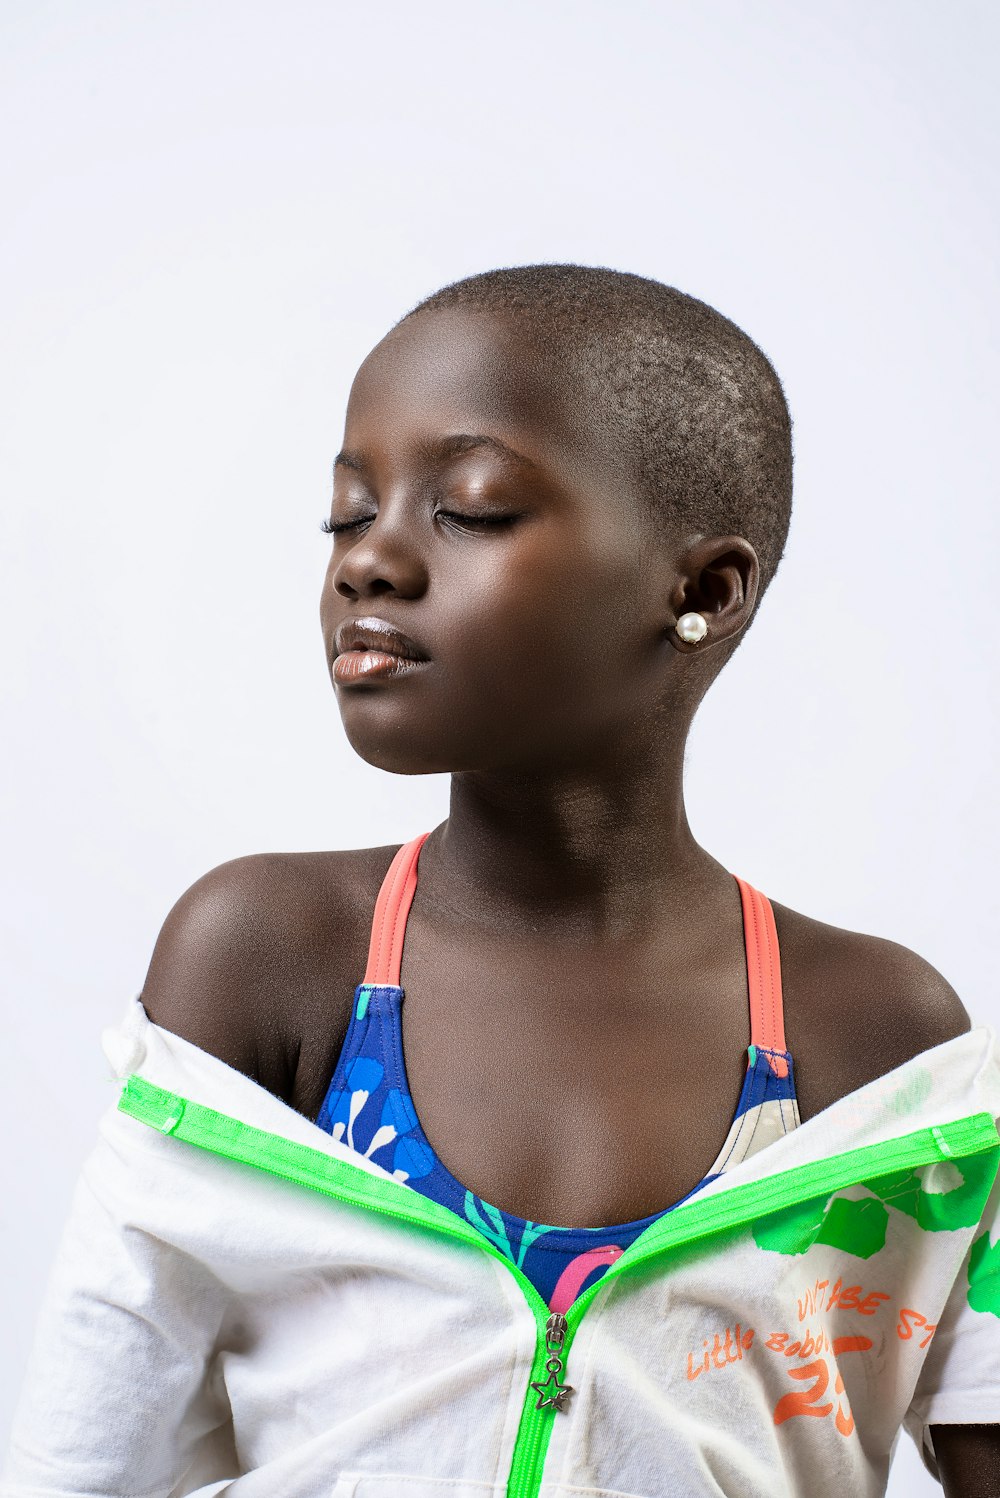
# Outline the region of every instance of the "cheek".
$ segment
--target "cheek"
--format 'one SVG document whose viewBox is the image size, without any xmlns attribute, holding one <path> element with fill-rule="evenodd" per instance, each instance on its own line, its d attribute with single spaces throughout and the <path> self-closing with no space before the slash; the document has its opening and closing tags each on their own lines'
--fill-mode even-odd
<svg viewBox="0 0 1000 1498">
<path fill-rule="evenodd" d="M 442 588 L 450 619 L 442 661 L 449 674 L 461 675 L 466 691 L 491 694 L 499 711 L 518 701 L 522 707 L 533 699 L 557 696 L 565 708 L 568 693 L 620 676 L 621 630 L 623 591 L 628 586 L 619 561 L 585 552 L 572 553 L 563 545 L 525 544 L 485 557 L 475 569 L 467 565 Z"/>
</svg>

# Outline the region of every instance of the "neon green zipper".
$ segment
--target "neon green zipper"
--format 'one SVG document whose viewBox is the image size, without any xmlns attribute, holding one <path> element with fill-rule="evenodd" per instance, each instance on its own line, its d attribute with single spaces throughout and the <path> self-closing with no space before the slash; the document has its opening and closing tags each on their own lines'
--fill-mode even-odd
<svg viewBox="0 0 1000 1498">
<path fill-rule="evenodd" d="M 674 1249 L 743 1225 L 802 1201 L 923 1164 L 993 1151 L 992 1170 L 984 1170 L 984 1202 L 992 1185 L 1000 1157 L 1000 1138 L 991 1114 L 984 1112 L 795 1167 L 771 1177 L 731 1187 L 707 1198 L 695 1198 L 654 1221 L 567 1310 L 559 1347 L 547 1345 L 550 1308 L 523 1271 L 477 1230 L 444 1205 L 423 1196 L 404 1183 L 372 1175 L 363 1168 L 253 1126 L 156 1086 L 135 1073 L 124 1082 L 118 1107 L 137 1120 L 174 1137 L 347 1202 L 425 1227 L 473 1245 L 497 1258 L 516 1279 L 536 1320 L 536 1344 L 508 1479 L 507 1498 L 537 1498 L 557 1406 L 537 1408 L 542 1397 L 531 1386 L 546 1379 L 546 1364 L 556 1355 L 564 1366 L 583 1316 L 596 1295 L 624 1273 Z"/>
</svg>

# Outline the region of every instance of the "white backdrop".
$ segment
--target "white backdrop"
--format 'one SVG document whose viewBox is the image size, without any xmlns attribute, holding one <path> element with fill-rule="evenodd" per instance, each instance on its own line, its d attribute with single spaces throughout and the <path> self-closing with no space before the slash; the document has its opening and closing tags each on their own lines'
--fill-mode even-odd
<svg viewBox="0 0 1000 1498">
<path fill-rule="evenodd" d="M 948 977 L 977 1018 L 997 1022 L 998 671 L 995 567 L 1000 545 L 992 437 L 997 403 L 997 9 L 971 0 L 844 0 L 832 7 L 771 0 L 453 3 L 96 3 L 8 0 L 0 12 L 3 349 L 2 525 L 5 728 L 3 747 L 4 1182 L 0 1201 L 5 1298 L 0 1444 L 4 1442 L 42 1288 L 77 1171 L 113 1093 L 98 1036 L 141 987 L 161 920 L 183 890 L 211 866 L 248 852 L 400 843 L 447 815 L 447 777 L 392 777 L 361 763 L 345 741 L 324 660 L 317 606 L 330 540 L 320 533 L 350 380 L 363 355 L 416 299 L 457 276 L 508 263 L 567 259 L 652 274 L 715 305 L 762 345 L 783 378 L 795 422 L 796 488 L 789 548 L 752 631 L 697 716 L 686 765 L 689 822 L 717 858 L 777 900 L 820 919 L 911 945 Z M 892 1494 L 940 1493 L 906 1442 L 893 1469 Z"/>
</svg>

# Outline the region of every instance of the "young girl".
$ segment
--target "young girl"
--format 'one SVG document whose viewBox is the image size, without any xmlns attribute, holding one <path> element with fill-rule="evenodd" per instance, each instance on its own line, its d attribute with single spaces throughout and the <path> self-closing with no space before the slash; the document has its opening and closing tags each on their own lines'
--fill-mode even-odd
<svg viewBox="0 0 1000 1498">
<path fill-rule="evenodd" d="M 407 314 L 366 358 L 352 386 L 335 478 L 320 621 L 349 743 L 368 762 L 396 774 L 452 773 L 446 821 L 390 848 L 239 858 L 204 875 L 168 914 L 144 986 L 104 1045 L 122 1089 L 81 1176 L 44 1305 L 7 1458 L 5 1498 L 161 1498 L 229 1492 L 236 1498 L 651 1498 L 884 1493 L 894 1443 L 905 1425 L 950 1498 L 1000 1493 L 999 1054 L 938 971 L 897 943 L 832 927 L 776 903 L 697 844 L 686 820 L 681 772 L 696 707 L 748 628 L 783 553 L 791 506 L 791 426 L 779 378 L 756 344 L 713 308 L 656 281 L 607 269 L 544 264 L 487 272 L 448 286 Z"/>
</svg>

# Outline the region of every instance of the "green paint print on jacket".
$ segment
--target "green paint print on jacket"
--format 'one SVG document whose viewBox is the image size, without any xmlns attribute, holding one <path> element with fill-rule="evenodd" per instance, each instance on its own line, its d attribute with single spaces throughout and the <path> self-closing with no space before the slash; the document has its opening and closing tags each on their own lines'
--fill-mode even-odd
<svg viewBox="0 0 1000 1498">
<path fill-rule="evenodd" d="M 826 1244 L 867 1260 L 884 1248 L 891 1208 L 913 1218 L 924 1231 L 952 1231 L 973 1226 L 978 1222 L 996 1174 L 996 1157 L 985 1154 L 934 1162 L 860 1183 L 871 1195 L 860 1199 L 841 1196 L 814 1198 L 759 1219 L 753 1226 L 754 1241 L 762 1249 L 789 1255 L 803 1254 L 815 1243 Z M 952 1179 L 941 1178 L 946 1170 Z"/>
<path fill-rule="evenodd" d="M 1000 1318 L 1000 1241 L 991 1246 L 988 1229 L 974 1241 L 970 1254 L 968 1269 L 968 1303 L 973 1310 L 994 1315 Z"/>
<path fill-rule="evenodd" d="M 758 1219 L 753 1225 L 753 1236 L 758 1248 L 787 1255 L 803 1254 L 816 1243 L 829 1245 L 866 1259 L 879 1251 L 885 1244 L 888 1213 L 876 1199 L 856 1200 L 843 1197 L 829 1198 L 825 1195 Z"/>
</svg>

